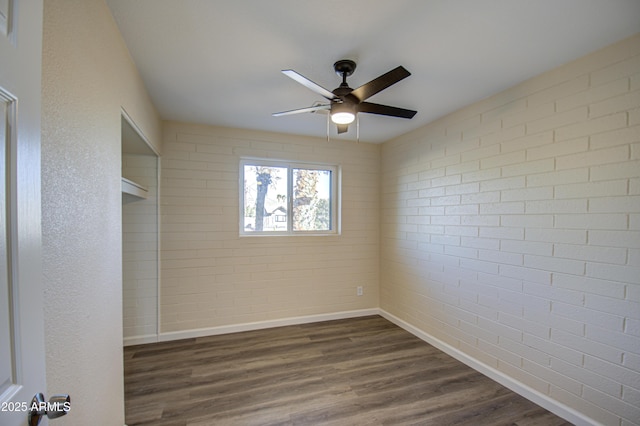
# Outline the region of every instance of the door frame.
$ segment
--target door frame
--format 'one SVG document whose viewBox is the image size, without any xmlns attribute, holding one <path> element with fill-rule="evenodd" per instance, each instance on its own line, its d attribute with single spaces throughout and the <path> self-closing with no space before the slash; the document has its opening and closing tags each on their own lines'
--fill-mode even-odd
<svg viewBox="0 0 640 426">
<path fill-rule="evenodd" d="M 42 268 L 41 189 L 41 105 L 43 0 L 9 0 L 2 4 L 3 14 L 7 18 L 0 35 L 0 87 L 5 95 L 6 113 L 1 119 L 6 122 L 6 131 L 2 139 L 7 153 L 5 166 L 7 250 L 7 295 L 2 295 L 9 312 L 11 359 L 6 365 L 10 366 L 5 388 L 0 397 L 0 403 L 6 410 L 0 410 L 0 423 L 9 426 L 21 426 L 26 423 L 28 407 L 34 394 L 46 391 L 44 320 L 44 304 Z"/>
</svg>

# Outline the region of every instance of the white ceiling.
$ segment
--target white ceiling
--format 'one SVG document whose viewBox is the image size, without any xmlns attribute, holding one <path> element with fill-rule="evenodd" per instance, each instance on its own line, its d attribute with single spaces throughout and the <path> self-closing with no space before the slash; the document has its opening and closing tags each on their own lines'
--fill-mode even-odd
<svg viewBox="0 0 640 426">
<path fill-rule="evenodd" d="M 415 129 L 455 110 L 640 31 L 640 0 L 232 0 L 106 0 L 113 14 L 153 101 L 163 119 L 251 129 L 326 137 L 326 114 L 304 114 L 272 118 L 271 113 L 309 106 L 325 99 L 280 73 L 282 69 L 293 69 L 330 91 L 339 86 L 340 78 L 333 72 L 333 62 L 345 58 L 356 60 L 358 68 L 348 80 L 350 87 L 355 88 L 402 64 L 413 75 L 368 99 L 372 102 L 417 110 L 418 114 L 411 120 L 360 113 L 360 140 L 378 143 Z M 339 138 L 356 139 L 355 126 Z M 332 138 L 337 136 L 332 125 Z"/>
</svg>

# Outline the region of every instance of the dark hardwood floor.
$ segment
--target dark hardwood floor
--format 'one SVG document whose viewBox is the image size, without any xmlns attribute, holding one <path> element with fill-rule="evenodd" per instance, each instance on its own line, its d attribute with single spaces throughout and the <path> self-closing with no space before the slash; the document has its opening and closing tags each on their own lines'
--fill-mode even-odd
<svg viewBox="0 0 640 426">
<path fill-rule="evenodd" d="M 484 425 L 557 426 L 570 424 L 452 358 L 379 316 L 373 316 L 161 343 L 128 347 L 124 348 L 126 419 L 127 425 L 191 426 L 220 425 Z"/>
</svg>

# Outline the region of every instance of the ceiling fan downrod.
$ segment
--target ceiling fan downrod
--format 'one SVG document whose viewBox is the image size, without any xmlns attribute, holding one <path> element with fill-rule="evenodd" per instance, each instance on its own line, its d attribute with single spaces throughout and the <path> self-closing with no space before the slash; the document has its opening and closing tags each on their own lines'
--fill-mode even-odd
<svg viewBox="0 0 640 426">
<path fill-rule="evenodd" d="M 347 85 L 346 78 L 354 73 L 357 65 L 354 61 L 347 59 L 336 61 L 333 66 L 336 73 L 343 79 L 342 83 Z"/>
</svg>

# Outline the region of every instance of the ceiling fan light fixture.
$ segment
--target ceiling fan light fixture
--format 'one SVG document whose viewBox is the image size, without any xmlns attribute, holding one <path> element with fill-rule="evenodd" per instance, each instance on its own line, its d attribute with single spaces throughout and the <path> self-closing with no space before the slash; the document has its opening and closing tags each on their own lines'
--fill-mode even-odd
<svg viewBox="0 0 640 426">
<path fill-rule="evenodd" d="M 355 114 L 353 106 L 342 103 L 336 103 L 332 105 L 331 112 L 331 119 L 333 123 L 338 124 L 351 124 L 355 119 Z"/>
<path fill-rule="evenodd" d="M 336 124 L 348 124 L 352 123 L 355 119 L 355 115 L 353 113 L 347 112 L 338 112 L 340 113 L 335 113 L 331 115 L 332 121 Z"/>
</svg>

